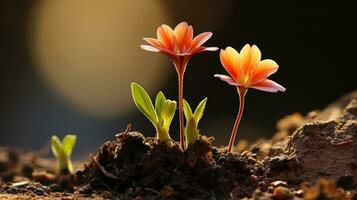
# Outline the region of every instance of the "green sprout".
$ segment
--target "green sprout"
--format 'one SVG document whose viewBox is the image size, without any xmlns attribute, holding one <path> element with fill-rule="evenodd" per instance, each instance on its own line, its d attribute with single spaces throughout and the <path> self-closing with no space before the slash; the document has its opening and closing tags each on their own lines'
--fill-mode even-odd
<svg viewBox="0 0 357 200">
<path fill-rule="evenodd" d="M 155 100 L 155 109 L 152 102 L 149 96 L 142 86 L 136 83 L 132 83 L 131 88 L 132 96 L 135 104 L 140 111 L 146 116 L 156 129 L 156 135 L 159 142 L 163 142 L 169 144 L 167 145 L 172 146 L 172 140 L 169 133 L 170 126 L 176 111 L 176 101 L 168 100 L 161 91 L 158 93 Z"/>
<path fill-rule="evenodd" d="M 207 100 L 207 97 L 200 102 L 195 110 L 195 112 L 193 113 L 191 108 L 187 101 L 185 99 L 183 102 L 183 108 L 186 120 L 185 136 L 186 138 L 186 147 L 187 147 L 191 144 L 192 144 L 196 141 L 198 134 L 199 136 L 198 124 L 203 115 Z"/>
<path fill-rule="evenodd" d="M 72 151 L 75 145 L 76 141 L 76 135 L 68 134 L 63 138 L 62 143 L 60 140 L 56 135 L 53 135 L 51 139 L 51 148 L 53 153 L 57 160 L 59 172 L 62 173 L 62 172 L 67 170 L 71 173 L 73 172 L 73 168 L 71 158 Z"/>
</svg>

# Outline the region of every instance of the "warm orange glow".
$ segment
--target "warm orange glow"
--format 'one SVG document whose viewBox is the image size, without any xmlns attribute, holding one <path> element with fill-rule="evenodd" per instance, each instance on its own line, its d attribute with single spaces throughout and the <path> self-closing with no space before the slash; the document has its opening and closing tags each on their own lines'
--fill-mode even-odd
<svg viewBox="0 0 357 200">
<path fill-rule="evenodd" d="M 275 73 L 278 69 L 278 64 L 274 61 L 270 59 L 261 60 L 261 53 L 259 49 L 256 45 L 251 46 L 248 44 L 243 47 L 239 54 L 233 47 L 227 47 L 226 50 L 221 49 L 220 56 L 221 62 L 223 66 L 226 70 L 230 76 L 216 74 L 215 77 L 217 77 L 231 85 L 238 86 L 245 88 L 252 88 L 268 92 L 276 92 L 280 91 L 284 92 L 286 89 L 279 84 L 271 80 L 267 79 L 271 75 Z"/>
<path fill-rule="evenodd" d="M 50 91 L 55 95 L 57 99 L 75 110 L 87 115 L 100 118 L 109 118 L 115 116 L 123 115 L 134 108 L 130 94 L 129 85 L 133 81 L 143 84 L 150 91 L 156 91 L 165 80 L 165 75 L 158 80 L 157 73 L 168 74 L 170 70 L 163 66 L 165 59 L 159 56 L 152 56 L 138 49 L 138 44 L 143 36 L 151 33 L 152 29 L 156 28 L 158 23 L 171 22 L 170 17 L 161 1 L 144 1 L 139 3 L 129 0 L 112 0 L 106 1 L 80 0 L 78 1 L 37 1 L 29 17 L 29 45 L 33 62 L 39 75 Z M 134 7 L 136 12 L 131 12 Z M 149 15 L 151 20 L 146 20 Z M 134 27 L 133 22 L 136 22 Z"/>
</svg>

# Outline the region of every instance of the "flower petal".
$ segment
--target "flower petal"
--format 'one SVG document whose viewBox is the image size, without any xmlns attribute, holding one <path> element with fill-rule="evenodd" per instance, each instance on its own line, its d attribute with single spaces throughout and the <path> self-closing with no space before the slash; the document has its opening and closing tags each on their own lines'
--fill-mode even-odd
<svg viewBox="0 0 357 200">
<path fill-rule="evenodd" d="M 182 22 L 176 26 L 174 30 L 174 34 L 176 38 L 176 40 L 178 47 L 180 50 L 180 52 L 186 51 L 188 49 L 190 44 L 191 44 L 193 35 L 193 30 L 192 26 L 189 26 L 186 22 Z"/>
<path fill-rule="evenodd" d="M 164 24 L 157 29 L 157 36 L 158 40 L 162 43 L 163 47 L 167 48 L 169 50 L 173 52 L 176 41 L 172 28 Z"/>
<path fill-rule="evenodd" d="M 236 83 L 234 79 L 233 80 L 230 76 L 219 74 L 215 74 L 214 77 L 221 79 L 221 80 L 227 82 L 229 85 L 238 86 L 241 84 Z"/>
<path fill-rule="evenodd" d="M 253 45 L 251 49 L 251 61 L 252 67 L 253 67 L 260 63 L 261 59 L 261 52 L 257 46 L 255 45 Z"/>
<path fill-rule="evenodd" d="M 223 50 L 223 48 L 220 52 L 220 59 L 223 66 L 229 74 L 232 77 L 236 80 L 239 80 L 238 76 L 239 76 L 241 71 L 240 62 L 240 56 L 238 52 L 233 48 L 231 47 L 227 47 L 226 50 Z"/>
<path fill-rule="evenodd" d="M 268 77 L 272 74 L 273 74 L 277 71 L 279 67 L 277 63 L 274 61 L 270 59 L 266 59 L 262 61 L 261 61 L 255 71 L 253 72 L 252 77 L 252 84 L 253 84 L 267 78 Z"/>
<path fill-rule="evenodd" d="M 188 52 L 188 54 L 193 55 L 206 51 L 216 51 L 220 48 L 216 47 L 206 47 L 202 46 L 197 48 L 196 47 L 195 51 Z"/>
<path fill-rule="evenodd" d="M 217 47 L 204 47 L 204 51 L 216 51 L 220 48 Z"/>
<path fill-rule="evenodd" d="M 141 47 L 140 45 L 141 49 L 154 52 L 161 52 L 161 50 L 157 48 L 150 45 L 141 45 Z"/>
<path fill-rule="evenodd" d="M 259 63 L 261 59 L 261 53 L 259 49 L 256 45 L 251 46 L 248 44 L 247 44 L 241 49 L 240 54 L 242 58 L 242 72 L 244 75 L 245 76 L 250 75 L 252 70 L 256 69 L 255 68 Z"/>
<path fill-rule="evenodd" d="M 158 40 L 154 38 L 143 38 L 143 40 L 150 44 L 152 46 L 157 48 L 161 48 L 162 46 L 162 45 L 159 40 Z"/>
<path fill-rule="evenodd" d="M 195 49 L 195 48 L 199 47 L 209 39 L 212 35 L 212 33 L 210 32 L 205 32 L 203 33 L 202 33 L 198 35 L 192 40 L 190 48 L 190 51 Z"/>
<path fill-rule="evenodd" d="M 277 83 L 271 80 L 267 79 L 262 81 L 261 81 L 256 84 L 252 86 L 249 87 L 252 88 L 264 91 L 269 92 L 275 93 L 279 91 L 284 92 L 287 90 L 284 87 Z"/>
</svg>

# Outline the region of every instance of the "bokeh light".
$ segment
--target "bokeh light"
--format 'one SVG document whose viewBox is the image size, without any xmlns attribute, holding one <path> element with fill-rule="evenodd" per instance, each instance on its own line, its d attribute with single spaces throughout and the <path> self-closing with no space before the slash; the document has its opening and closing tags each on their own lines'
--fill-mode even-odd
<svg viewBox="0 0 357 200">
<path fill-rule="evenodd" d="M 139 47 L 142 37 L 155 34 L 156 27 L 162 23 L 170 23 L 169 18 L 159 1 L 143 1 L 138 4 L 133 1 L 127 0 L 97 1 L 93 0 L 73 1 L 39 1 L 32 11 L 30 27 L 30 45 L 33 49 L 32 53 L 39 74 L 56 96 L 70 105 L 77 110 L 96 117 L 108 117 L 129 111 L 133 107 L 129 89 L 130 82 L 134 81 L 144 85 L 151 90 L 156 89 L 165 79 L 165 75 L 171 69 L 163 66 L 163 57 L 153 55 L 143 51 Z M 135 13 L 131 8 L 136 7 Z"/>
</svg>

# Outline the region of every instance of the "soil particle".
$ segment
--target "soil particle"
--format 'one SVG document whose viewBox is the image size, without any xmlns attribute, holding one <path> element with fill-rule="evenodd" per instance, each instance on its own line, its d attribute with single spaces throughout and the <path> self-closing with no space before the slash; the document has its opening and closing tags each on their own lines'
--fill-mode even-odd
<svg viewBox="0 0 357 200">
<path fill-rule="evenodd" d="M 288 200 L 293 198 L 294 196 L 294 195 L 288 188 L 281 186 L 279 186 L 275 188 L 273 192 L 273 197 L 278 200 Z"/>
</svg>

